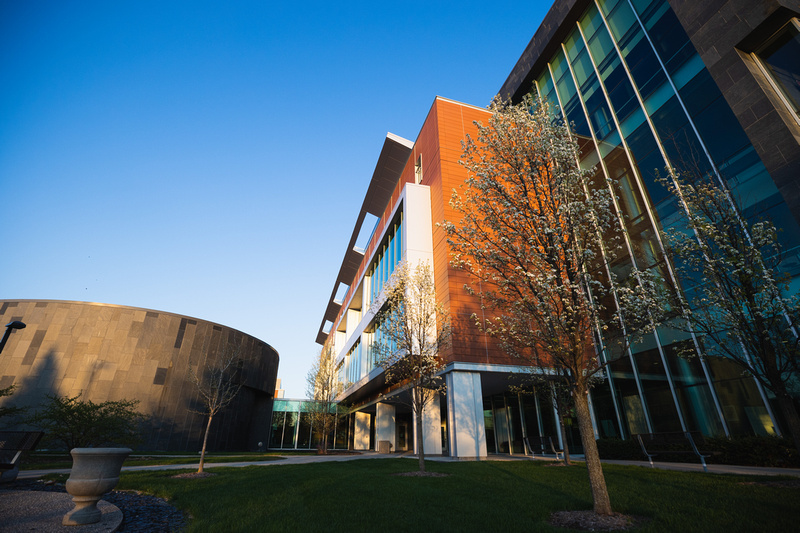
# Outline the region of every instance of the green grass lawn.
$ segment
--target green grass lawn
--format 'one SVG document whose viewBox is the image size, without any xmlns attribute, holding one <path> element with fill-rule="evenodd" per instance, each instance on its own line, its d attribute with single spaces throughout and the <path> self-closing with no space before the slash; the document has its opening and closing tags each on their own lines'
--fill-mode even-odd
<svg viewBox="0 0 800 533">
<path fill-rule="evenodd" d="M 202 479 L 173 479 L 174 472 L 124 473 L 118 488 L 140 490 L 166 498 L 193 517 L 189 532 L 238 531 L 323 531 L 327 532 L 418 531 L 428 532 L 443 531 L 566 531 L 548 526 L 546 520 L 553 511 L 592 509 L 586 469 L 582 465 L 570 467 L 546 467 L 544 463 L 528 461 L 442 463 L 427 462 L 428 470 L 451 474 L 447 477 L 399 477 L 391 474 L 415 470 L 416 462 L 408 459 L 371 459 L 337 463 L 211 469 L 217 475 Z M 800 522 L 800 489 L 746 483 L 756 481 L 776 482 L 776 478 L 761 478 L 653 470 L 641 467 L 604 465 L 614 511 L 645 518 L 636 531 L 717 532 L 794 531 Z"/>
</svg>

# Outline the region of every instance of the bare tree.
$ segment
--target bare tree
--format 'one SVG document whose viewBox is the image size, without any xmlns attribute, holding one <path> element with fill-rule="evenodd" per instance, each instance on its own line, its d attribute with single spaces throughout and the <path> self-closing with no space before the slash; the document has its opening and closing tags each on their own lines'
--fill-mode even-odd
<svg viewBox="0 0 800 533">
<path fill-rule="evenodd" d="M 241 367 L 243 362 L 240 347 L 227 346 L 219 357 L 213 362 L 208 362 L 205 367 L 198 368 L 189 363 L 189 379 L 194 385 L 197 391 L 201 405 L 201 409 L 189 409 L 191 411 L 208 417 L 204 434 L 198 473 L 203 473 L 208 436 L 214 416 L 227 407 L 239 392 L 242 386 L 241 377 Z"/>
<path fill-rule="evenodd" d="M 308 409 L 307 413 L 310 418 L 320 446 L 320 453 L 327 454 L 329 445 L 329 437 L 334 431 L 339 415 L 339 406 L 336 399 L 343 390 L 343 384 L 338 381 L 338 370 L 333 349 L 330 344 L 326 344 L 321 350 L 307 376 L 307 395 L 314 399 L 308 403 Z"/>
<path fill-rule="evenodd" d="M 680 201 L 685 213 L 684 226 L 668 231 L 667 240 L 686 290 L 677 292 L 678 304 L 671 307 L 682 310 L 675 324 L 678 328 L 695 333 L 703 356 L 721 356 L 730 359 L 774 394 L 796 448 L 800 452 L 800 419 L 793 400 L 800 395 L 800 339 L 798 335 L 800 312 L 800 298 L 789 290 L 790 276 L 780 271 L 779 266 L 784 258 L 775 227 L 770 221 L 749 222 L 740 216 L 729 192 L 706 180 L 698 179 L 692 182 L 672 172 L 670 180 L 662 181 Z M 664 302 L 660 307 L 669 308 L 671 302 Z"/>
<path fill-rule="evenodd" d="M 444 368 L 439 352 L 451 342 L 451 331 L 449 315 L 440 303 L 436 302 L 435 288 L 432 270 L 428 263 L 422 263 L 412 270 L 407 264 L 401 262 L 385 286 L 382 297 L 372 305 L 376 315 L 375 322 L 380 333 L 372 347 L 379 355 L 379 364 L 384 368 L 387 382 L 404 385 L 410 388 L 410 404 L 416 419 L 416 446 L 418 454 L 420 472 L 425 472 L 423 422 L 423 416 L 426 408 L 444 388 L 443 380 L 436 374 Z"/>
<path fill-rule="evenodd" d="M 547 375 L 560 376 L 574 402 L 596 513 L 608 516 L 612 511 L 592 426 L 588 397 L 592 379 L 603 367 L 595 345 L 596 335 L 618 332 L 648 326 L 645 284 L 633 279 L 624 286 L 614 282 L 607 265 L 622 242 L 618 219 L 614 214 L 609 184 L 603 178 L 594 184 L 591 173 L 578 167 L 579 148 L 565 125 L 554 123 L 545 104 L 527 99 L 517 106 L 507 105 L 495 100 L 490 107 L 492 115 L 487 126 L 477 122 L 478 139 L 467 138 L 460 162 L 470 173 L 462 189 L 453 192 L 451 204 L 462 219 L 443 222 L 452 254 L 451 264 L 470 272 L 475 281 L 466 288 L 481 295 L 488 315 L 485 323 L 476 319 L 477 325 L 496 337 L 507 352 L 522 358 Z M 633 304 L 623 317 L 618 310 Z"/>
</svg>

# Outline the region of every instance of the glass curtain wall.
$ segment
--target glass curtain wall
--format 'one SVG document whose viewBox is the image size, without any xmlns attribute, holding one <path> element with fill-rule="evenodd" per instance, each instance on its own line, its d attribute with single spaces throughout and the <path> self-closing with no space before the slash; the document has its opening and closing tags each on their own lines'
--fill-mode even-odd
<svg viewBox="0 0 800 533">
<path fill-rule="evenodd" d="M 345 379 L 343 381 L 345 388 L 358 381 L 363 376 L 362 368 L 363 360 L 362 362 L 363 353 L 360 340 L 358 340 L 345 357 L 343 366 Z"/>
<path fill-rule="evenodd" d="M 402 229 L 403 219 L 403 212 L 401 208 L 386 232 L 379 247 L 372 264 L 367 273 L 369 280 L 369 289 L 364 307 L 367 308 L 377 299 L 386 283 L 390 278 L 403 255 Z"/>
<path fill-rule="evenodd" d="M 784 230 L 781 235 L 787 258 L 797 257 L 800 231 L 769 176 L 666 0 L 595 0 L 579 18 L 558 51 L 541 72 L 535 73 L 532 92 L 550 102 L 555 119 L 566 119 L 581 148 L 581 167 L 604 174 L 614 181 L 615 206 L 625 244 L 609 269 L 623 281 L 632 267 L 653 269 L 680 286 L 670 262 L 665 258 L 659 230 L 680 223 L 679 207 L 659 180 L 668 165 L 685 174 L 724 183 L 739 202 L 743 217 L 769 217 Z M 663 327 L 625 353 L 603 352 L 609 364 L 608 382 L 597 390 L 595 408 L 604 412 L 598 428 L 602 437 L 617 437 L 646 432 L 696 430 L 708 435 L 770 433 L 774 426 L 765 406 L 766 394 L 751 378 L 746 378 L 728 360 L 682 359 L 677 354 L 682 346 L 695 343 L 690 335 Z M 797 262 L 786 261 L 785 270 L 796 277 Z M 494 436 L 501 430 L 495 419 Z M 732 405 L 747 406 L 734 411 Z"/>
<path fill-rule="evenodd" d="M 487 452 L 491 454 L 526 454 L 523 438 L 530 436 L 546 436 L 551 437 L 555 446 L 560 447 L 561 439 L 551 390 L 549 386 L 537 387 L 530 393 L 516 394 L 507 392 L 483 397 L 484 417 Z M 566 437 L 572 452 L 583 453 L 574 420 L 569 413 L 566 421 L 568 432 Z M 571 430 L 574 424 L 575 431 Z"/>
<path fill-rule="evenodd" d="M 318 435 L 315 435 L 312 420 L 308 412 L 308 406 L 306 401 L 275 399 L 273 407 L 273 416 L 270 430 L 269 449 L 312 449 L 317 443 Z M 333 449 L 346 449 L 348 445 L 348 430 L 347 417 L 337 418 L 334 433 L 329 440 L 329 447 Z"/>
<path fill-rule="evenodd" d="M 362 308 L 367 310 L 380 295 L 383 289 L 403 257 L 403 211 L 401 206 L 384 235 L 365 278 Z M 343 364 L 339 372 L 339 380 L 347 386 L 358 381 L 375 368 L 378 363 L 379 354 L 373 348 L 374 343 L 384 343 L 386 335 L 380 324 L 372 324 L 364 332 L 345 357 Z"/>
<path fill-rule="evenodd" d="M 369 338 L 369 343 L 367 347 L 368 354 L 367 373 L 380 364 L 380 360 L 383 355 L 380 350 L 384 350 L 394 354 L 397 350 L 397 342 L 387 331 L 387 326 L 384 321 L 376 321 L 372 326 L 373 330 L 363 336 Z M 381 349 L 374 349 L 376 345 L 381 347 Z"/>
</svg>

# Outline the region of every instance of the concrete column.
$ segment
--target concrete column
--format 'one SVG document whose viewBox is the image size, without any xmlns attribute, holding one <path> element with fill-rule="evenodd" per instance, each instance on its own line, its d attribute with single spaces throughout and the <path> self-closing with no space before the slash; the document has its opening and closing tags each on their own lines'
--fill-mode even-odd
<svg viewBox="0 0 800 533">
<path fill-rule="evenodd" d="M 346 313 L 346 334 L 345 332 L 346 339 L 349 339 L 356 330 L 359 323 L 361 319 L 361 311 L 358 309 L 348 309 Z"/>
<path fill-rule="evenodd" d="M 446 375 L 448 416 L 448 431 L 451 457 L 466 459 L 487 458 L 487 453 L 481 382 L 480 373 L 452 371 Z"/>
<path fill-rule="evenodd" d="M 403 224 L 404 229 L 403 244 L 406 261 L 411 268 L 422 262 L 427 261 L 433 267 L 433 240 L 430 190 L 428 186 L 417 185 L 408 183 L 405 188 L 405 214 Z"/>
<path fill-rule="evenodd" d="M 370 441 L 370 417 L 369 413 L 361 412 L 356 412 L 355 415 L 354 442 L 354 450 L 368 450 Z"/>
<path fill-rule="evenodd" d="M 422 427 L 423 425 L 424 453 L 427 455 L 442 455 L 441 418 L 440 397 L 437 393 L 434 398 L 426 405 L 423 414 Z M 414 432 L 414 447 L 415 453 L 417 453 L 416 424 L 416 413 L 413 420 Z"/>
<path fill-rule="evenodd" d="M 395 406 L 384 403 L 378 403 L 376 406 L 376 441 L 377 451 L 381 451 L 381 441 L 388 441 L 391 445 L 390 451 L 396 451 L 396 439 Z"/>
</svg>

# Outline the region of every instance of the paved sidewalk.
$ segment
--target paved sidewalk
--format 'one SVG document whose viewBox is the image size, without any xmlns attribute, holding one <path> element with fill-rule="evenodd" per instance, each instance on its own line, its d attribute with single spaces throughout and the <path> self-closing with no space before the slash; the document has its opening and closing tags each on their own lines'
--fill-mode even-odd
<svg viewBox="0 0 800 533">
<path fill-rule="evenodd" d="M 292 464 L 305 464 L 317 462 L 341 462 L 362 459 L 393 458 L 399 458 L 399 454 L 383 454 L 366 452 L 368 453 L 339 455 L 335 454 L 327 455 L 287 455 L 282 459 L 270 461 L 249 461 L 218 463 L 206 462 L 203 468 L 258 466 L 268 466 Z M 159 465 L 122 467 L 122 472 L 133 471 L 164 470 L 195 469 L 199 466 L 195 463 L 191 464 Z M 59 473 L 68 474 L 71 469 L 52 469 L 48 470 L 21 470 L 17 479 L 37 478 L 47 474 Z"/>
<path fill-rule="evenodd" d="M 383 454 L 372 452 L 365 452 L 360 454 L 332 455 L 287 455 L 282 459 L 271 461 L 247 461 L 223 463 L 206 462 L 205 468 L 225 467 L 270 466 L 305 464 L 320 462 L 340 462 L 365 459 L 408 458 L 416 459 L 416 456 L 409 454 Z M 787 476 L 800 477 L 800 469 L 790 468 L 762 467 L 708 464 L 709 473 L 747 475 L 776 476 L 782 475 Z M 703 472 L 702 465 L 698 463 L 673 463 L 656 461 L 654 464 L 657 469 L 697 472 Z M 122 471 L 172 470 L 197 468 L 197 464 L 185 464 L 181 465 L 123 466 Z M 542 461 L 556 461 L 551 457 L 541 457 L 498 455 L 491 455 L 485 460 L 496 461 L 531 460 Z M 18 479 L 36 478 L 52 473 L 69 473 L 70 469 L 59 469 L 55 470 L 24 470 L 19 473 Z M 649 462 L 643 461 L 603 460 L 603 464 L 613 464 L 637 466 L 650 468 Z M 448 462 L 460 462 L 460 460 L 442 456 L 428 456 L 425 460 Z M 572 455 L 571 460 L 583 462 L 583 455 Z"/>
<path fill-rule="evenodd" d="M 787 476 L 800 477 L 800 469 L 794 468 L 762 467 L 729 465 L 713 464 L 708 464 L 708 473 L 763 476 Z M 704 473 L 701 463 L 675 463 L 654 461 L 654 468 L 658 469 Z M 518 460 L 526 460 L 556 462 L 555 457 L 532 457 L 528 456 L 492 455 L 487 460 L 509 461 Z M 611 460 L 600 460 L 604 464 L 611 464 L 646 467 L 651 468 L 649 461 Z M 459 460 L 446 457 L 426 457 L 427 460 L 454 462 Z M 579 454 L 573 454 L 570 459 L 574 462 L 584 462 L 584 456 Z"/>
<path fill-rule="evenodd" d="M 787 476 L 800 477 L 800 469 L 793 468 L 761 467 L 730 465 L 714 464 L 707 464 L 708 473 L 765 476 Z M 675 463 L 654 461 L 654 467 L 658 469 L 697 472 L 703 473 L 703 469 L 700 463 L 695 464 L 691 463 Z M 642 461 L 603 460 L 603 464 L 611 464 L 630 465 L 651 468 L 649 462 Z"/>
</svg>

